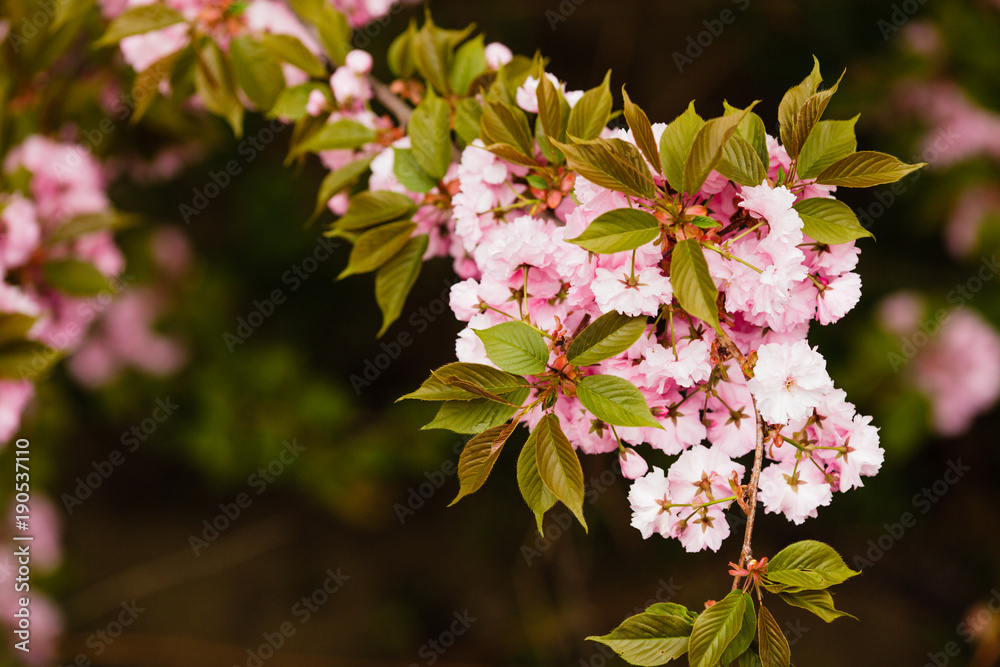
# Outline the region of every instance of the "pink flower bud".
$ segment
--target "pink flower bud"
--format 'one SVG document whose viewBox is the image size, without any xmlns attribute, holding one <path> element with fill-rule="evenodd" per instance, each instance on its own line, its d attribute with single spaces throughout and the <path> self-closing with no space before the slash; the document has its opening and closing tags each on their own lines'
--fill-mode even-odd
<svg viewBox="0 0 1000 667">
<path fill-rule="evenodd" d="M 644 459 L 632 448 L 626 448 L 620 454 L 620 462 L 623 476 L 629 479 L 637 479 L 645 475 L 648 470 L 648 465 Z"/>
<path fill-rule="evenodd" d="M 498 42 L 489 43 L 485 48 L 485 53 L 488 66 L 492 70 L 498 70 L 501 66 L 510 62 L 513 57 L 511 50 L 503 44 Z"/>
<path fill-rule="evenodd" d="M 372 55 L 362 50 L 353 50 L 347 54 L 345 61 L 345 66 L 356 74 L 363 75 L 368 74 L 371 70 L 373 63 Z"/>
</svg>

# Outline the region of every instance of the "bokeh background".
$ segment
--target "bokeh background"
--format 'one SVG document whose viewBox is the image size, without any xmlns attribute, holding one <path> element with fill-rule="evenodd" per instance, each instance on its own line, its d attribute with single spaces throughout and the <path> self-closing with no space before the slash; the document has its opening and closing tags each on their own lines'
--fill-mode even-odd
<svg viewBox="0 0 1000 667">
<path fill-rule="evenodd" d="M 239 143 L 221 121 L 153 116 L 136 127 L 123 124 L 98 151 L 130 156 L 109 192 L 118 209 L 139 214 L 145 223 L 118 234 L 135 281 L 120 298 L 141 290 L 156 312 L 123 311 L 119 316 L 153 322 L 157 344 L 174 345 L 178 362 L 161 374 L 130 368 L 88 380 L 63 364 L 41 386 L 20 430 L 33 444 L 33 480 L 48 493 L 63 541 L 61 566 L 39 582 L 61 608 L 64 629 L 57 664 L 146 665 L 621 665 L 585 636 L 603 633 L 656 598 L 692 605 L 726 594 L 739 545 L 732 536 L 718 554 L 686 555 L 676 541 L 644 540 L 628 523 L 627 483 L 611 471 L 614 457 L 585 457 L 590 535 L 555 511 L 541 539 L 514 483 L 514 457 L 503 457 L 486 487 L 454 507 L 456 436 L 420 429 L 433 408 L 393 402 L 452 356 L 458 325 L 441 306 L 451 269 L 444 260 L 427 265 L 399 320 L 381 340 L 370 276 L 333 280 L 346 262 L 345 246 L 313 264 L 321 227 L 304 228 L 324 171 L 316 161 L 292 170 L 282 164 L 289 137 L 280 132 L 264 142 L 265 120 L 250 115 L 245 136 L 261 138 L 259 149 Z M 815 53 L 828 80 L 848 71 L 826 117 L 847 118 L 859 113 L 859 146 L 931 163 L 900 188 L 843 193 L 878 239 L 861 243 L 862 302 L 843 322 L 813 331 L 838 386 L 881 426 L 887 457 L 881 473 L 798 527 L 766 514 L 759 518 L 754 552 L 764 556 L 797 539 L 824 539 L 864 573 L 841 587 L 836 606 L 858 616 L 828 625 L 798 610 L 778 608 L 798 665 L 994 665 L 1000 650 L 1000 580 L 1000 414 L 993 408 L 1000 367 L 991 327 L 1000 324 L 1000 286 L 994 254 L 1000 244 L 1000 3 L 983 1 L 751 0 L 692 2 L 621 0 L 431 1 L 438 25 L 477 28 L 520 53 L 543 52 L 570 88 L 590 88 L 611 68 L 614 91 L 623 85 L 654 121 L 670 121 L 694 98 L 702 115 L 761 98 L 758 111 L 773 130 L 781 94 L 807 74 Z M 970 294 L 961 301 L 986 330 L 945 335 L 932 316 L 963 285 Z M 379 53 L 423 9 L 410 7 L 369 28 L 377 75 L 389 78 Z M 243 171 L 186 222 L 180 209 L 234 158 Z M 125 459 L 78 504 L 65 499 L 114 452 Z M 261 310 L 275 288 L 286 296 L 248 337 L 238 332 L 239 320 Z M 151 176 L 156 159 L 178 162 L 172 179 Z M 294 630 L 275 652 L 263 648 L 284 626 Z M 241 493 L 251 501 L 225 520 Z M 134 619 L 114 638 L 121 616 Z M 8 447 L 2 469 L 13 469 Z"/>
</svg>

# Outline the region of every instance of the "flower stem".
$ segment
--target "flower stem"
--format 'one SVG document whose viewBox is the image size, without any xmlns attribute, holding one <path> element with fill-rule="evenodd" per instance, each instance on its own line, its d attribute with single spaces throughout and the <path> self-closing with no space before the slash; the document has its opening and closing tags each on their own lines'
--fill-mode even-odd
<svg viewBox="0 0 1000 667">
<path fill-rule="evenodd" d="M 754 410 L 756 425 L 756 439 L 754 463 L 749 484 L 747 490 L 747 522 L 738 567 L 743 568 L 752 558 L 751 543 L 755 519 L 759 479 L 763 461 L 765 433 L 767 425 L 760 415 L 755 398 L 751 393 L 751 400 Z M 729 335 L 721 330 L 720 339 L 726 348 L 735 358 L 746 376 L 746 358 Z M 740 576 L 735 575 L 732 590 L 736 590 L 739 584 Z"/>
</svg>

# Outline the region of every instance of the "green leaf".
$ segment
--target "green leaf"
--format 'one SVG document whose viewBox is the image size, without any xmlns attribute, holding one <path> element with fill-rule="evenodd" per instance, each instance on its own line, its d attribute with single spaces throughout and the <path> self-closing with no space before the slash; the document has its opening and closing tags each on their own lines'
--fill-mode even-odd
<svg viewBox="0 0 1000 667">
<path fill-rule="evenodd" d="M 855 128 L 859 115 L 849 120 L 839 120 L 820 121 L 803 145 L 797 160 L 797 172 L 800 178 L 807 179 L 814 178 L 835 162 L 854 153 L 857 148 Z"/>
<path fill-rule="evenodd" d="M 359 193 L 351 199 L 346 214 L 335 223 L 336 228 L 348 230 L 358 230 L 367 228 L 380 223 L 407 218 L 415 213 L 417 208 L 412 199 L 406 195 L 390 191 L 373 190 Z"/>
<path fill-rule="evenodd" d="M 434 371 L 430 377 L 415 391 L 401 397 L 397 400 L 409 399 L 431 401 L 472 400 L 477 396 L 448 383 L 456 379 L 478 386 L 494 394 L 504 396 L 526 387 L 526 381 L 522 378 L 484 364 L 453 362 Z"/>
<path fill-rule="evenodd" d="M 693 624 L 696 619 L 698 614 L 679 604 L 666 602 L 668 603 L 655 603 L 646 608 L 645 613 L 656 614 L 663 614 L 681 617 Z"/>
<path fill-rule="evenodd" d="M 599 419 L 609 424 L 620 426 L 663 428 L 653 415 L 640 391 L 629 381 L 615 376 L 605 375 L 592 375 L 583 378 L 577 385 L 577 395 L 582 404 Z"/>
<path fill-rule="evenodd" d="M 540 476 L 537 463 L 536 444 L 539 432 L 537 428 L 529 436 L 520 453 L 517 464 L 517 476 L 518 486 L 524 500 L 535 516 L 537 527 L 540 535 L 543 534 L 543 521 L 544 513 L 554 505 L 557 499 L 545 485 Z"/>
<path fill-rule="evenodd" d="M 2 313 L 0 316 L 0 346 L 16 341 L 23 340 L 38 318 L 18 313 Z"/>
<path fill-rule="evenodd" d="M 285 85 L 285 78 L 278 59 L 259 42 L 248 36 L 241 36 L 233 39 L 230 44 L 230 52 L 237 81 L 250 100 L 263 112 L 271 109 Z"/>
<path fill-rule="evenodd" d="M 779 572 L 796 571 L 815 573 L 827 583 L 822 586 L 816 588 L 825 588 L 830 585 L 838 584 L 859 573 L 848 568 L 838 553 L 830 546 L 814 540 L 806 540 L 795 543 L 784 548 L 769 561 L 767 578 L 770 579 Z"/>
<path fill-rule="evenodd" d="M 416 67 L 419 71 L 441 95 L 446 95 L 451 92 L 448 75 L 448 70 L 451 46 L 441 30 L 435 26 L 428 15 L 424 25 L 413 37 L 413 50 Z"/>
<path fill-rule="evenodd" d="M 751 145 L 763 165 L 768 166 L 770 158 L 767 146 L 766 128 L 764 122 L 758 114 L 751 112 L 744 117 L 737 128 L 736 135 L 741 137 Z M 725 115 L 741 114 L 744 110 L 732 106 L 724 101 Z"/>
<path fill-rule="evenodd" d="M 413 156 L 423 171 L 436 182 L 445 176 L 451 161 L 452 149 L 450 123 L 450 109 L 447 103 L 429 90 L 427 95 L 414 111 L 407 128 L 411 138 Z"/>
<path fill-rule="evenodd" d="M 660 224 L 658 219 L 650 213 L 638 209 L 622 208 L 605 212 L 593 220 L 581 235 L 568 241 L 595 253 L 608 254 L 635 249 L 654 241 L 660 235 Z"/>
<path fill-rule="evenodd" d="M 560 92 L 547 75 L 543 74 L 540 78 L 539 84 L 536 90 L 537 105 L 539 110 L 538 119 L 546 136 L 562 142 L 565 138 L 565 133 L 562 115 L 563 98 Z"/>
<path fill-rule="evenodd" d="M 480 489 L 487 479 L 499 455 L 503 445 L 512 433 L 516 426 L 516 422 L 508 425 L 500 425 L 492 427 L 477 435 L 467 442 L 459 458 L 457 473 L 460 485 L 459 493 L 449 505 L 454 505 L 462 498 Z"/>
<path fill-rule="evenodd" d="M 517 148 L 508 144 L 499 143 L 485 146 L 485 150 L 494 154 L 502 159 L 512 163 L 527 166 L 537 166 L 538 162 L 534 158 L 528 157 Z"/>
<path fill-rule="evenodd" d="M 94 43 L 94 47 L 102 47 L 116 44 L 122 39 L 129 36 L 161 29 L 185 21 L 184 16 L 179 12 L 165 4 L 159 3 L 129 7 L 112 21 L 103 35 Z"/>
<path fill-rule="evenodd" d="M 757 618 L 752 599 L 748 596 L 746 602 L 744 613 L 739 633 L 733 639 L 725 649 L 721 658 L 721 664 L 728 665 L 749 649 L 754 638 L 757 632 Z"/>
<path fill-rule="evenodd" d="M 830 100 L 837 90 L 844 74 L 842 73 L 840 79 L 830 88 L 824 91 L 816 93 L 807 99 L 803 104 L 796 115 L 795 122 L 789 137 L 789 142 L 784 144 L 790 157 L 795 158 L 799 155 L 799 151 L 812 132 L 828 105 Z"/>
<path fill-rule="evenodd" d="M 96 213 L 84 214 L 75 216 L 52 231 L 45 240 L 46 245 L 52 245 L 77 238 L 83 235 L 102 230 L 109 230 L 113 231 L 135 226 L 138 222 L 138 216 L 122 213 L 111 209 L 107 209 Z"/>
<path fill-rule="evenodd" d="M 706 122 L 696 113 L 693 100 L 685 112 L 673 120 L 664 130 L 659 144 L 662 172 L 671 187 L 678 192 L 685 192 L 684 181 L 684 169 L 696 135 Z"/>
<path fill-rule="evenodd" d="M 136 103 L 135 108 L 129 120 L 133 124 L 137 123 L 144 115 L 158 95 L 159 84 L 165 78 L 169 77 L 184 49 L 180 49 L 161 58 L 144 70 L 136 75 L 132 88 L 132 96 Z"/>
<path fill-rule="evenodd" d="M 813 572 L 798 570 L 777 571 L 767 576 L 768 588 L 770 592 L 780 592 L 786 590 L 793 591 L 822 589 L 829 585 L 823 577 Z"/>
<path fill-rule="evenodd" d="M 760 658 L 757 653 L 752 650 L 748 650 L 739 657 L 738 663 L 738 667 L 763 667 L 761 663 Z"/>
<path fill-rule="evenodd" d="M 308 116 L 307 105 L 312 92 L 319 89 L 329 101 L 330 97 L 330 90 L 328 84 L 309 82 L 283 89 L 272 107 L 266 114 L 268 118 L 290 119 L 296 121 Z"/>
<path fill-rule="evenodd" d="M 369 157 L 351 162 L 336 170 L 327 174 L 320 187 L 315 208 L 309 222 L 314 220 L 326 209 L 329 202 L 335 195 L 354 184 L 368 169 L 373 157 Z"/>
<path fill-rule="evenodd" d="M 790 667 L 790 647 L 787 639 L 782 632 L 778 624 L 765 606 L 761 605 L 759 611 L 758 619 L 759 655 L 762 667 Z"/>
<path fill-rule="evenodd" d="M 466 95 L 472 82 L 481 74 L 488 69 L 485 52 L 484 37 L 480 35 L 463 44 L 456 52 L 450 74 L 450 83 L 451 89 L 461 96 Z"/>
<path fill-rule="evenodd" d="M 0 347 L 0 378 L 21 380 L 37 378 L 47 372 L 61 357 L 62 353 L 33 340 L 26 340 L 16 342 Z"/>
<path fill-rule="evenodd" d="M 196 60 L 195 79 L 197 93 L 209 111 L 224 118 L 230 125 L 236 137 L 241 137 L 244 108 L 237 95 L 232 72 L 229 64 L 219 48 L 213 41 L 207 40 L 201 48 L 200 55 Z"/>
<path fill-rule="evenodd" d="M 834 245 L 847 242 L 864 237 L 875 237 L 862 226 L 852 209 L 846 204 L 838 200 L 825 198 L 811 198 L 798 201 L 793 206 L 803 221 L 803 233 L 821 243 Z"/>
<path fill-rule="evenodd" d="M 306 17 L 316 28 L 322 45 L 330 57 L 331 61 L 337 65 L 343 65 L 347 54 L 353 47 L 351 41 L 351 29 L 343 13 L 336 10 L 329 2 L 317 3 L 318 9 L 312 16 Z"/>
<path fill-rule="evenodd" d="M 399 182 L 410 191 L 420 193 L 426 193 L 437 186 L 437 181 L 425 172 L 415 158 L 411 149 L 399 148 L 393 148 L 394 154 L 393 168 L 394 174 Z"/>
<path fill-rule="evenodd" d="M 54 287 L 72 296 L 92 296 L 110 288 L 107 278 L 91 263 L 73 259 L 47 261 L 42 265 L 42 272 L 45 280 Z"/>
<path fill-rule="evenodd" d="M 801 108 L 809 98 L 815 94 L 822 79 L 818 59 L 813 55 L 814 65 L 812 71 L 800 84 L 789 89 L 785 94 L 780 102 L 778 114 L 781 143 L 786 146 L 791 142 L 797 116 Z"/>
<path fill-rule="evenodd" d="M 376 337 L 380 338 L 388 328 L 401 314 L 403 305 L 417 279 L 423 264 L 423 257 L 426 252 L 429 241 L 428 235 L 422 234 L 409 239 L 402 249 L 377 271 L 375 281 L 375 296 L 383 316 L 383 323 Z"/>
<path fill-rule="evenodd" d="M 631 317 L 612 311 L 599 317 L 582 331 L 572 342 L 567 351 L 567 361 L 576 366 L 585 366 L 594 364 L 623 352 L 639 339 L 646 330 L 647 317 Z"/>
<path fill-rule="evenodd" d="M 696 215 L 689 222 L 697 227 L 704 229 L 710 229 L 722 227 L 722 223 L 708 216 Z"/>
<path fill-rule="evenodd" d="M 538 331 L 521 321 L 508 321 L 483 330 L 475 330 L 476 335 L 483 341 L 488 358 L 503 370 L 517 374 L 537 375 L 545 372 L 549 356 L 549 351 L 544 339 Z"/>
<path fill-rule="evenodd" d="M 410 221 L 400 221 L 382 225 L 363 233 L 356 241 L 350 255 L 347 266 L 340 274 L 337 279 L 339 280 L 351 275 L 373 271 L 382 266 L 405 246 L 416 229 L 416 224 Z"/>
<path fill-rule="evenodd" d="M 657 172 L 662 174 L 662 165 L 658 148 L 649 118 L 643 110 L 632 102 L 623 85 L 622 92 L 624 100 L 624 115 L 638 147 Z"/>
<path fill-rule="evenodd" d="M 822 171 L 816 179 L 819 184 L 849 187 L 868 187 L 895 182 L 912 172 L 926 165 L 927 163 L 907 164 L 890 155 L 873 151 L 859 151 L 839 160 Z"/>
<path fill-rule="evenodd" d="M 294 149 L 296 154 L 307 153 L 317 153 L 322 151 L 340 149 L 355 149 L 376 140 L 377 136 L 375 131 L 353 120 L 342 119 L 331 123 L 324 124 L 320 130 L 304 141 Z"/>
<path fill-rule="evenodd" d="M 718 291 L 710 274 L 702 249 L 697 240 L 687 239 L 677 243 L 672 253 L 670 279 L 674 295 L 683 309 L 691 315 L 703 320 L 719 331 L 718 305 L 717 305 Z"/>
<path fill-rule="evenodd" d="M 551 414 L 545 414 L 533 431 L 536 433 L 535 447 L 538 472 L 543 483 L 555 497 L 570 509 L 586 530 L 587 526 L 583 513 L 584 483 L 582 468 L 578 456 L 561 429 L 558 418 Z"/>
<path fill-rule="evenodd" d="M 700 614 L 693 627 L 688 648 L 690 667 L 715 667 L 720 661 L 727 647 L 740 633 L 745 615 L 746 605 L 753 605 L 752 600 L 748 594 L 738 590 L 731 592 L 723 599 Z"/>
<path fill-rule="evenodd" d="M 392 73 L 399 78 L 407 79 L 411 77 L 415 71 L 414 48 L 414 38 L 417 32 L 416 20 L 411 19 L 406 31 L 395 38 L 390 45 L 387 55 L 387 63 Z"/>
<path fill-rule="evenodd" d="M 483 113 L 483 108 L 477 100 L 473 98 L 464 98 L 457 101 L 455 105 L 455 130 L 457 135 L 466 145 L 471 143 L 480 136 L 480 130 L 481 120 Z"/>
<path fill-rule="evenodd" d="M 735 132 L 737 127 L 744 118 L 757 103 L 756 101 L 740 113 L 709 120 L 698 131 L 691 145 L 691 149 L 684 166 L 684 191 L 690 194 L 694 194 L 699 190 L 711 171 L 715 168 L 722 156 L 723 148 Z"/>
<path fill-rule="evenodd" d="M 509 406 L 484 398 L 475 398 L 470 400 L 448 401 L 442 403 L 434 420 L 421 429 L 444 429 L 465 434 L 476 434 L 486 429 L 506 423 L 517 412 L 518 408 Z M 523 403 L 529 393 L 529 388 L 524 388 L 511 393 L 506 397 L 513 403 Z"/>
<path fill-rule="evenodd" d="M 735 182 L 745 186 L 758 186 L 766 179 L 768 171 L 755 150 L 747 141 L 738 135 L 734 135 L 726 144 L 723 150 L 722 158 L 716 167 L 717 171 L 724 176 Z"/>
<path fill-rule="evenodd" d="M 585 140 L 597 138 L 610 120 L 611 110 L 613 101 L 610 91 L 610 70 L 605 75 L 602 84 L 585 92 L 570 112 L 566 134 Z"/>
<path fill-rule="evenodd" d="M 670 615 L 659 613 L 652 613 L 648 611 L 628 618 L 609 634 L 601 637 L 588 637 L 588 640 L 599 642 L 608 646 L 630 664 L 644 666 L 658 666 L 680 657 L 687 652 L 689 639 L 693 626 L 689 620 L 678 615 Z"/>
<path fill-rule="evenodd" d="M 814 590 L 816 591 L 783 592 L 777 594 L 787 604 L 809 611 L 828 623 L 840 617 L 846 617 L 858 620 L 853 616 L 835 609 L 832 596 L 828 590 Z"/>
<path fill-rule="evenodd" d="M 326 78 L 327 70 L 318 58 L 297 38 L 288 34 L 264 33 L 260 36 L 260 44 L 278 59 L 294 66 L 315 78 Z"/>
<path fill-rule="evenodd" d="M 506 144 L 512 146 L 525 156 L 533 159 L 534 149 L 532 137 L 525 113 L 521 109 L 502 102 L 493 101 L 485 103 L 481 123 L 480 134 L 484 143 L 488 145 L 495 144 Z"/>
<path fill-rule="evenodd" d="M 552 140 L 552 143 L 564 153 L 571 168 L 588 180 L 600 186 L 645 199 L 655 199 L 657 191 L 652 177 L 641 153 L 635 146 L 619 139 L 595 139 L 589 141 L 567 144 Z"/>
</svg>

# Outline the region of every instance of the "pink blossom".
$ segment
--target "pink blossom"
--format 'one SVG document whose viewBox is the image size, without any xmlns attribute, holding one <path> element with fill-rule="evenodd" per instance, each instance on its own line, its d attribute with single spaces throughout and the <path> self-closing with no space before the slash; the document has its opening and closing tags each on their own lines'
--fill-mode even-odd
<svg viewBox="0 0 1000 667">
<path fill-rule="evenodd" d="M 34 385 L 28 381 L 0 380 L 0 444 L 8 442 L 14 437 L 20 426 L 22 413 L 28 403 L 34 395 Z"/>
<path fill-rule="evenodd" d="M 708 549 L 714 552 L 720 549 L 722 542 L 730 535 L 730 528 L 722 508 L 712 505 L 692 513 L 684 508 L 674 509 L 675 518 L 681 519 L 674 524 L 673 534 L 681 543 L 687 552 L 693 553 Z"/>
<path fill-rule="evenodd" d="M 918 388 L 930 398 L 934 428 L 943 435 L 954 436 L 966 430 L 977 415 L 992 406 L 1000 396 L 1000 335 L 978 315 L 968 309 L 956 309 L 942 325 L 935 339 L 919 353 L 915 361 L 915 380 Z"/>
<path fill-rule="evenodd" d="M 702 445 L 695 445 L 683 453 L 671 466 L 667 475 L 670 485 L 670 493 L 675 503 L 686 504 L 692 503 L 699 494 L 703 494 L 710 500 L 719 500 L 734 495 L 729 483 L 735 474 L 737 481 L 741 479 L 745 469 L 741 464 L 734 462 L 717 448 L 709 448 Z"/>
<path fill-rule="evenodd" d="M 632 512 L 631 525 L 639 530 L 644 539 L 648 539 L 654 532 L 664 536 L 669 536 L 671 532 L 672 517 L 669 508 L 671 501 L 669 494 L 670 486 L 662 469 L 654 466 L 649 473 L 637 479 L 631 484 L 628 498 Z"/>
<path fill-rule="evenodd" d="M 828 505 L 832 498 L 832 490 L 823 472 L 810 461 L 790 458 L 784 461 L 770 464 L 761 471 L 758 496 L 767 513 L 783 513 L 787 519 L 796 524 L 802 524 L 806 518 L 816 517 L 818 507 Z"/>
<path fill-rule="evenodd" d="M 818 405 L 823 396 L 834 387 L 826 370 L 826 363 L 822 356 L 804 340 L 789 344 L 764 344 L 758 350 L 758 357 L 754 370 L 755 376 L 746 383 L 755 397 L 760 413 L 767 422 L 774 424 L 786 424 L 790 420 L 803 418 Z"/>
<path fill-rule="evenodd" d="M 0 211 L 0 269 L 18 267 L 25 264 L 38 245 L 40 240 L 40 229 L 36 218 L 34 205 L 22 196 L 15 194 L 10 196 Z"/>
<path fill-rule="evenodd" d="M 496 71 L 502 66 L 507 64 L 513 59 L 513 55 L 510 49 L 502 43 L 497 42 L 493 42 L 485 46 L 485 53 L 488 67 L 492 70 Z"/>
<path fill-rule="evenodd" d="M 817 319 L 821 324 L 825 325 L 838 321 L 857 304 L 861 295 L 861 283 L 860 276 L 853 272 L 848 272 L 828 283 L 820 293 L 820 297 L 817 306 Z"/>
<path fill-rule="evenodd" d="M 599 307 L 605 312 L 616 310 L 624 315 L 637 316 L 642 314 L 653 316 L 657 314 L 661 305 L 671 303 L 673 294 L 669 278 L 663 275 L 658 267 L 649 267 L 637 271 L 634 281 L 627 271 L 614 272 L 601 268 L 596 271 L 595 279 L 590 286 Z"/>
</svg>

